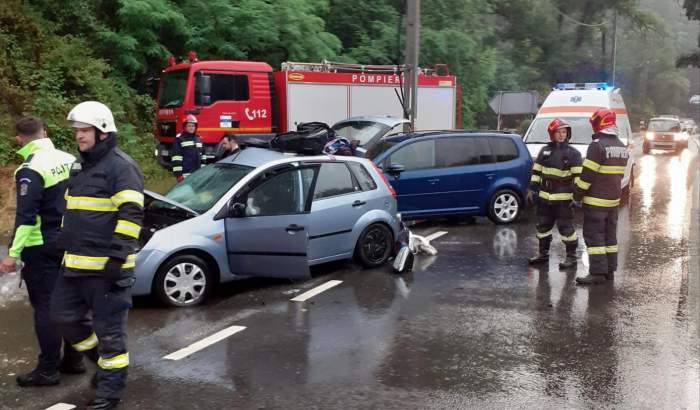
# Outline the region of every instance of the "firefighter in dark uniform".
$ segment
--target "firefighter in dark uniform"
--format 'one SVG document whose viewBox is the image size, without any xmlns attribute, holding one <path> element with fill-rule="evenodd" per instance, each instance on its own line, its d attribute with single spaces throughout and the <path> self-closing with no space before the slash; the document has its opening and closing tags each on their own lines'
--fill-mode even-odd
<svg viewBox="0 0 700 410">
<path fill-rule="evenodd" d="M 171 164 L 173 174 L 179 182 L 201 167 L 206 161 L 203 151 L 203 146 L 200 137 L 196 134 L 197 128 L 197 120 L 195 116 L 190 114 L 186 118 L 183 124 L 183 132 L 177 135 L 172 145 Z"/>
<path fill-rule="evenodd" d="M 559 264 L 561 270 L 576 267 L 576 253 L 578 241 L 573 222 L 574 213 L 571 207 L 574 190 L 574 181 L 582 172 L 582 159 L 580 153 L 568 144 L 571 134 L 571 127 L 559 119 L 555 119 L 547 126 L 551 142 L 541 149 L 534 164 L 531 180 L 531 191 L 537 202 L 537 237 L 539 241 L 539 253 L 529 260 L 529 264 L 539 264 L 548 262 L 553 228 L 556 223 L 562 240 L 566 248 L 566 260 Z"/>
<path fill-rule="evenodd" d="M 72 123 L 81 158 L 72 166 L 66 193 L 66 209 L 58 245 L 65 251 L 62 269 L 52 296 L 51 314 L 66 339 L 97 364 L 96 385 L 96 398 L 87 405 L 91 409 L 110 409 L 117 406 L 125 386 L 129 356 L 126 344 L 126 323 L 128 310 L 131 306 L 131 287 L 134 281 L 135 254 L 143 218 L 143 176 L 134 160 L 116 147 L 116 128 L 112 114 L 108 107 L 98 102 L 90 101 L 78 104 L 70 112 L 67 119 Z"/>
<path fill-rule="evenodd" d="M 50 320 L 49 310 L 51 294 L 59 273 L 62 255 L 56 248 L 56 242 L 65 205 L 63 196 L 71 165 L 75 160 L 74 156 L 54 148 L 51 140 L 47 137 L 42 121 L 34 117 L 25 117 L 16 123 L 16 140 L 22 147 L 17 153 L 25 159 L 15 173 L 17 195 L 14 236 L 7 255 L 0 265 L 0 271 L 5 272 L 21 269 L 23 279 L 26 284 L 30 302 L 34 312 L 34 326 L 40 352 L 36 369 L 28 373 L 16 376 L 17 383 L 22 387 L 56 385 L 60 380 L 59 373 L 85 373 L 82 355 L 74 351 L 68 343 L 64 347 L 64 359 L 59 363 L 62 342 L 59 333 Z"/>
<path fill-rule="evenodd" d="M 627 148 L 618 137 L 618 130 L 616 124 L 616 115 L 613 111 L 601 108 L 594 113 L 590 120 L 593 130 L 593 142 L 589 145 L 581 177 L 576 180 L 575 200 L 577 205 L 582 205 L 584 212 L 583 234 L 589 257 L 589 275 L 575 279 L 578 284 L 592 284 L 604 282 L 608 279 L 612 279 L 617 267 L 617 242 L 616 233 L 619 207 L 621 195 L 621 183 L 629 156 Z"/>
</svg>

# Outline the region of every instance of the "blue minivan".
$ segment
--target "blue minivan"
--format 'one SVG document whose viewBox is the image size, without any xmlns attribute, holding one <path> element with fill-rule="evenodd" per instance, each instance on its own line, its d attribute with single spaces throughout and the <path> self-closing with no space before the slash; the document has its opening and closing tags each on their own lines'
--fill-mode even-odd
<svg viewBox="0 0 700 410">
<path fill-rule="evenodd" d="M 405 220 L 429 217 L 459 215 L 488 216 L 494 223 L 501 224 L 511 223 L 518 218 L 524 206 L 533 162 L 524 143 L 519 135 L 499 132 L 431 131 L 409 133 L 385 138 L 379 145 L 370 150 L 367 154 L 384 172 L 397 193 L 398 209 Z"/>
</svg>

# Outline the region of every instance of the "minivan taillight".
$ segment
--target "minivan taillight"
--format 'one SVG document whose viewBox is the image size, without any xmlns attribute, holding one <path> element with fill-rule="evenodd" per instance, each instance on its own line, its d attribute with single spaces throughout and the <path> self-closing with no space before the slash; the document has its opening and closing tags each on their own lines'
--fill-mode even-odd
<svg viewBox="0 0 700 410">
<path fill-rule="evenodd" d="M 392 196 L 396 199 L 397 198 L 397 194 L 395 190 L 391 184 L 389 182 L 382 170 L 373 162 L 372 163 L 372 164 L 374 168 L 380 176 L 382 180 Z"/>
</svg>

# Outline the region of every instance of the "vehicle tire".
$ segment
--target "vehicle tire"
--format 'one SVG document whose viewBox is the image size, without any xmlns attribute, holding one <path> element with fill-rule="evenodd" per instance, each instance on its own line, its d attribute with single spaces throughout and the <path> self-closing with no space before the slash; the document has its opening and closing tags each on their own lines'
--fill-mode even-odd
<svg viewBox="0 0 700 410">
<path fill-rule="evenodd" d="M 355 257 L 356 261 L 366 268 L 374 268 L 382 265 L 387 262 L 391 256 L 394 243 L 393 233 L 386 225 L 379 223 L 374 223 L 365 228 L 358 239 L 355 250 Z"/>
<path fill-rule="evenodd" d="M 642 146 L 643 152 L 644 155 L 649 154 L 650 150 L 649 145 L 647 143 L 643 143 L 643 148 Z"/>
<path fill-rule="evenodd" d="M 198 305 L 206 299 L 215 283 L 215 279 L 210 266 L 198 256 L 183 254 L 174 257 L 161 266 L 155 276 L 153 286 L 155 295 L 159 302 L 167 306 L 178 307 L 189 307 Z"/>
<path fill-rule="evenodd" d="M 488 216 L 491 221 L 497 224 L 506 224 L 514 222 L 520 215 L 522 206 L 522 202 L 519 196 L 513 191 L 509 189 L 504 189 L 496 192 L 490 199 L 488 207 Z"/>
</svg>

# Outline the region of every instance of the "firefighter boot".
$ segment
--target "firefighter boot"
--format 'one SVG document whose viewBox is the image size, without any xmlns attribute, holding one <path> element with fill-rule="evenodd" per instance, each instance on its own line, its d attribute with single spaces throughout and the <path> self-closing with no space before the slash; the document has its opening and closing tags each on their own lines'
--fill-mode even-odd
<svg viewBox="0 0 700 410">
<path fill-rule="evenodd" d="M 87 410 L 108 410 L 117 408 L 120 402 L 120 399 L 115 399 L 103 398 L 97 397 L 87 404 Z"/>
<path fill-rule="evenodd" d="M 577 264 L 577 260 L 575 256 L 569 255 L 567 255 L 564 261 L 562 261 L 559 265 L 559 269 L 562 270 L 574 268 L 576 268 Z"/>
<path fill-rule="evenodd" d="M 583 277 L 578 277 L 574 280 L 576 280 L 576 284 L 581 285 L 589 285 L 605 283 L 606 281 L 606 276 L 605 274 L 601 275 L 597 274 L 588 274 L 587 276 Z"/>
<path fill-rule="evenodd" d="M 60 380 L 59 373 L 56 371 L 52 372 L 40 369 L 36 369 L 26 374 L 16 376 L 16 380 L 17 384 L 21 387 L 53 386 L 59 384 Z"/>
<path fill-rule="evenodd" d="M 86 372 L 86 368 L 84 362 L 82 354 L 76 351 L 66 343 L 64 346 L 64 354 L 59 366 L 59 372 L 66 374 L 82 374 Z"/>
<path fill-rule="evenodd" d="M 543 264 L 548 262 L 549 260 L 549 255 L 546 253 L 538 253 L 537 255 L 529 259 L 528 263 L 531 265 Z"/>
<path fill-rule="evenodd" d="M 606 280 L 612 281 L 613 280 L 614 280 L 615 271 L 609 271 L 605 276 Z"/>
</svg>

